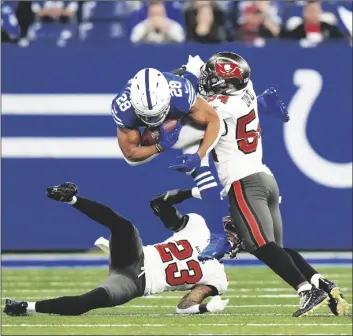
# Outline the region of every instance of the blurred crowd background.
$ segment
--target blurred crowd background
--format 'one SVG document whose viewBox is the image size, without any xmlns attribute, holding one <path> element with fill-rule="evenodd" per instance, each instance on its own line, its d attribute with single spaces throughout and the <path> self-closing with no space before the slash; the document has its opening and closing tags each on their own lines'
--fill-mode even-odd
<svg viewBox="0 0 353 336">
<path fill-rule="evenodd" d="M 72 41 L 98 40 L 105 39 L 128 39 L 133 43 L 148 43 L 152 44 L 181 43 L 188 41 L 195 41 L 201 43 L 213 43 L 239 41 L 262 47 L 268 39 L 296 39 L 304 46 L 313 46 L 327 39 L 351 38 L 352 22 L 352 1 L 230 1 L 193 0 L 189 1 L 1 1 L 2 43 L 16 43 L 20 46 L 24 47 L 37 41 L 48 40 L 55 41 L 61 47 Z"/>
</svg>

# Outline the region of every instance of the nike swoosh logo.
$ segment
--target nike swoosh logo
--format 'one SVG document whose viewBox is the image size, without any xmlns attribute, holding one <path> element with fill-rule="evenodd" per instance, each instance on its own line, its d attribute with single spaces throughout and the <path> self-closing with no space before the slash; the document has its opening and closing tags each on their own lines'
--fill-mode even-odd
<svg viewBox="0 0 353 336">
<path fill-rule="evenodd" d="M 312 297 L 312 296 L 311 294 L 309 298 L 306 302 L 307 303 L 300 308 L 304 309 L 310 301 Z"/>
</svg>

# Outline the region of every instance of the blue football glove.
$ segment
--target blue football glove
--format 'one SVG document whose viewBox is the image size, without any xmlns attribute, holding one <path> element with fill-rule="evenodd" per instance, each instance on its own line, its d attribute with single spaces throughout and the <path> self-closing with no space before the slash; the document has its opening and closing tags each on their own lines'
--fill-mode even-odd
<svg viewBox="0 0 353 336">
<path fill-rule="evenodd" d="M 182 127 L 181 123 L 182 122 L 178 121 L 175 128 L 171 131 L 167 132 L 161 125 L 159 128 L 160 135 L 159 140 L 159 145 L 165 150 L 170 148 L 178 141 L 180 132 Z"/>
<path fill-rule="evenodd" d="M 185 154 L 180 156 L 175 159 L 177 159 L 179 163 L 178 164 L 170 165 L 169 167 L 170 169 L 174 169 L 178 171 L 187 173 L 191 174 L 196 168 L 200 167 L 201 163 L 201 159 L 197 152 L 193 154 Z"/>
<path fill-rule="evenodd" d="M 275 88 L 271 87 L 263 92 L 262 94 L 257 97 L 258 102 L 259 114 L 266 114 L 271 115 L 278 118 L 284 122 L 288 122 L 290 120 L 287 108 L 284 103 L 279 97 Z"/>
</svg>

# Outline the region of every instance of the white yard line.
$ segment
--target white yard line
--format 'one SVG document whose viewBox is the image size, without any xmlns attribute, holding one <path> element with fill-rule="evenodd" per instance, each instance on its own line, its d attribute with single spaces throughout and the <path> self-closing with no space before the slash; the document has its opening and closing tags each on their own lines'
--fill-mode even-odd
<svg viewBox="0 0 353 336">
<path fill-rule="evenodd" d="M 242 308 L 260 308 L 287 307 L 298 307 L 298 305 L 292 304 L 265 304 L 253 305 L 249 304 L 251 305 L 227 305 L 226 309 L 231 308 L 235 308 L 233 309 Z M 155 307 L 162 308 L 175 308 L 175 305 L 157 305 L 159 306 L 153 305 L 127 305 L 125 306 L 117 306 L 114 308 L 127 308 L 125 309 L 134 308 L 138 308 L 136 309 L 145 308 L 157 308 Z M 352 306 L 352 304 L 349 305 Z M 208 315 L 203 315 L 206 316 Z"/>
<path fill-rule="evenodd" d="M 306 333 L 302 334 L 293 334 L 296 336 L 304 336 L 308 335 L 312 336 L 317 335 L 351 335 L 353 334 L 343 333 Z M 196 335 L 201 336 L 227 336 L 244 335 L 242 334 L 234 334 L 236 333 L 228 334 L 214 334 L 216 333 L 208 334 L 202 334 L 195 333 L 191 334 L 183 334 L 181 335 L 190 336 Z M 252 334 L 246 333 L 247 336 L 262 336 L 265 334 Z M 279 336 L 279 335 L 283 336 L 288 335 L 292 335 L 290 334 L 272 334 L 274 333 L 270 334 L 273 335 Z"/>
<path fill-rule="evenodd" d="M 29 254 L 23 253 L 19 253 L 15 254 L 2 254 L 2 260 L 67 260 L 108 260 L 108 256 L 104 254 L 75 253 L 33 253 Z M 352 260 L 352 252 L 304 252 L 300 254 L 305 258 L 322 260 L 323 259 L 343 259 Z M 237 256 L 237 260 L 256 260 L 256 257 L 248 253 L 243 252 Z M 228 260 L 228 257 L 223 259 Z M 233 262 L 236 264 L 236 261 Z"/>
<path fill-rule="evenodd" d="M 228 282 L 231 284 L 256 284 L 254 285 L 263 284 L 283 284 L 283 281 L 279 280 L 242 280 L 240 281 L 232 280 Z M 332 273 L 326 272 L 322 274 L 327 278 L 335 280 L 338 279 L 352 279 L 352 275 L 350 272 L 344 273 Z M 236 277 L 236 275 L 233 276 Z"/>
<path fill-rule="evenodd" d="M 27 281 L 16 281 L 21 277 L 17 276 L 6 276 L 6 275 L 2 277 L 2 282 L 3 286 L 10 287 L 27 287 L 32 286 L 35 284 L 51 286 L 65 287 L 76 286 L 79 284 L 83 287 L 84 286 L 90 287 L 91 286 L 95 286 L 99 283 L 99 279 L 96 281 L 85 281 L 81 282 L 67 281 L 57 281 L 56 278 L 52 279 L 51 278 L 45 279 L 45 277 L 32 277 Z M 237 285 L 230 287 L 239 288 L 237 287 L 248 288 L 252 288 L 245 285 L 281 285 L 285 284 L 284 282 L 279 280 L 271 281 L 229 281 L 230 285 Z M 349 279 L 341 279 L 340 284 L 352 284 L 352 275 Z M 58 277 L 58 279 L 62 279 L 62 277 Z M 282 287 L 277 287 L 275 288 L 282 288 Z M 284 289 L 289 287 L 283 287 Z"/>
<path fill-rule="evenodd" d="M 230 317 L 235 316 L 251 317 L 260 316 L 282 316 L 291 317 L 292 313 L 249 313 L 210 313 L 208 314 L 197 315 L 197 318 L 203 318 L 207 319 L 211 316 L 226 316 Z M 103 314 L 98 313 L 96 314 L 89 314 L 86 316 L 108 316 L 131 317 L 177 317 L 176 313 L 119 313 L 119 315 L 115 315 L 114 313 L 109 313 Z M 316 313 L 315 316 L 318 317 L 333 317 L 332 313 Z M 191 315 L 186 314 L 184 315 L 177 315 L 180 316 L 187 317 Z M 226 310 L 229 307 L 227 306 Z M 175 306 L 172 307 L 175 308 Z"/>
<path fill-rule="evenodd" d="M 236 326 L 257 327 L 288 326 L 305 327 L 309 326 L 322 327 L 352 326 L 352 324 L 348 324 L 346 323 L 342 324 L 336 323 L 328 324 L 330 323 L 297 323 L 299 324 L 289 323 L 278 324 L 270 323 L 266 324 L 266 323 L 259 324 L 253 323 L 193 323 L 191 324 L 187 323 L 182 325 L 182 327 L 210 327 L 214 326 L 217 327 Z M 125 328 L 134 327 L 181 327 L 181 324 L 3 324 L 2 327 L 127 327 Z"/>
<path fill-rule="evenodd" d="M 13 294 L 20 293 L 53 293 L 53 294 L 57 293 L 78 292 L 82 292 L 82 288 L 78 288 L 76 289 L 72 289 L 68 290 L 64 289 L 44 289 L 40 290 L 28 289 L 6 290 L 2 290 L 3 293 L 9 293 Z M 262 298 L 281 299 L 298 298 L 298 294 L 269 294 L 247 295 L 229 295 L 225 294 L 225 297 L 230 298 Z M 181 294 L 174 295 L 162 295 L 146 296 L 140 297 L 143 299 L 148 300 L 171 299 L 176 299 L 181 297 Z M 347 293 L 346 296 L 351 297 L 353 293 Z"/>
<path fill-rule="evenodd" d="M 7 288 L 2 290 L 3 293 L 58 293 L 77 292 L 81 292 L 85 290 L 89 290 L 90 288 L 81 287 L 79 288 L 62 288 L 30 289 L 23 289 L 14 287 L 9 289 L 6 285 L 3 284 L 3 288 Z M 280 297 L 288 297 L 288 295 L 295 295 L 289 297 L 298 297 L 294 294 L 288 294 L 285 292 L 289 292 L 294 293 L 293 289 L 289 288 L 228 288 L 225 295 L 229 292 L 246 293 L 258 292 L 259 293 L 265 293 L 269 292 L 271 293 L 275 292 L 278 294 L 273 294 L 273 296 Z M 344 292 L 348 292 L 345 296 L 349 296 L 352 291 L 352 288 L 346 287 L 340 288 Z M 261 294 L 257 294 L 252 297 L 261 297 Z M 179 297 L 178 293 L 175 297 Z M 265 295 L 270 295 L 272 294 L 262 294 Z M 280 292 L 284 292 L 281 295 Z M 233 297 L 230 294 L 229 297 Z"/>
<path fill-rule="evenodd" d="M 32 285 L 33 283 L 40 282 L 46 282 L 50 281 L 54 282 L 58 284 L 71 284 L 77 285 L 77 282 L 69 281 L 63 281 L 63 276 L 57 275 L 44 274 L 42 275 L 30 275 L 29 281 L 23 282 L 24 283 Z M 279 280 L 242 280 L 240 281 L 233 280 L 229 281 L 229 285 L 274 285 L 283 284 L 283 281 Z M 99 277 L 97 280 L 97 274 L 93 272 L 88 273 L 90 274 L 82 273 L 77 271 L 71 270 L 71 274 L 67 274 L 68 271 L 65 270 L 65 277 L 71 280 L 79 275 L 87 278 L 92 278 L 92 281 L 86 281 L 79 284 L 92 284 L 96 285 L 99 281 Z M 328 278 L 334 280 L 340 280 L 340 282 L 352 282 L 352 274 L 347 272 L 347 274 L 343 273 L 327 273 L 327 272 L 323 274 Z M 23 278 L 23 274 L 19 275 L 7 275 L 4 271 L 2 274 L 2 281 L 3 283 L 16 281 Z"/>
</svg>

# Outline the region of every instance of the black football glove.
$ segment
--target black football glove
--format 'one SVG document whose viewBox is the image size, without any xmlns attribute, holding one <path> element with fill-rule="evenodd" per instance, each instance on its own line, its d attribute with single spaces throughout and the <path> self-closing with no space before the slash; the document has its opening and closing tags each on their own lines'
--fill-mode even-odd
<svg viewBox="0 0 353 336">
<path fill-rule="evenodd" d="M 158 195 L 158 196 L 151 200 L 150 205 L 154 213 L 154 214 L 158 216 L 160 211 L 160 206 L 164 204 L 172 205 L 181 203 L 187 199 L 192 198 L 192 193 L 190 189 L 174 189 Z"/>
<path fill-rule="evenodd" d="M 46 193 L 48 197 L 54 200 L 62 202 L 70 202 L 75 195 L 77 194 L 78 190 L 77 186 L 73 183 L 69 182 L 65 182 L 65 183 L 58 185 L 60 186 L 55 186 L 49 187 L 46 189 Z"/>
</svg>

